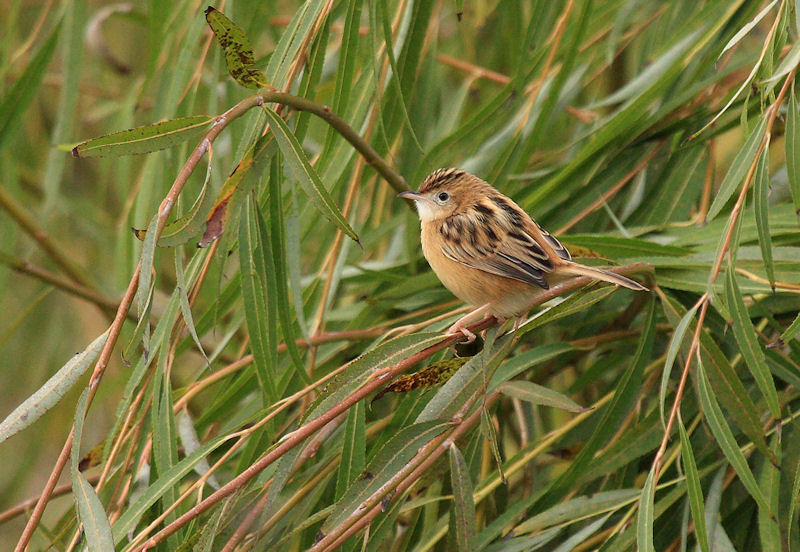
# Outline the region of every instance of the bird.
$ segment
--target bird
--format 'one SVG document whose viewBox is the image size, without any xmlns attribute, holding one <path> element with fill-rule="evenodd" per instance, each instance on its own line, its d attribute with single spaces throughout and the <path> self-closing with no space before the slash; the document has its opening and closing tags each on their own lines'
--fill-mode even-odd
<svg viewBox="0 0 800 552">
<path fill-rule="evenodd" d="M 433 172 L 424 179 L 417 191 L 402 191 L 397 197 L 412 200 L 415 204 L 421 227 L 421 243 L 424 256 L 439 279 L 455 296 L 475 308 L 453 324 L 447 331 L 448 335 L 464 335 L 468 343 L 474 341 L 476 336 L 466 326 L 481 317 L 494 317 L 501 321 L 517 317 L 515 329 L 536 301 L 537 297 L 552 286 L 575 277 L 585 276 L 637 291 L 649 291 L 646 287 L 631 279 L 605 270 L 576 263 L 567 249 L 558 239 L 544 229 L 522 208 L 483 179 L 458 168 L 443 168 Z"/>
</svg>

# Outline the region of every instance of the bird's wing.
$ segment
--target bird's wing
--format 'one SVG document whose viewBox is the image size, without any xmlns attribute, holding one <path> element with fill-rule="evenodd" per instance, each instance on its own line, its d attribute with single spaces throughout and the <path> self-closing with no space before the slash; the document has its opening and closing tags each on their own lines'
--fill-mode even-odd
<svg viewBox="0 0 800 552">
<path fill-rule="evenodd" d="M 479 270 L 539 286 L 545 289 L 550 288 L 544 274 L 552 272 L 559 260 L 571 260 L 570 254 L 558 240 L 544 230 L 517 206 L 504 197 L 492 198 L 463 213 L 449 217 L 443 223 L 440 229 L 443 239 L 443 252 L 450 259 Z M 540 240 L 546 240 L 544 246 Z"/>
</svg>

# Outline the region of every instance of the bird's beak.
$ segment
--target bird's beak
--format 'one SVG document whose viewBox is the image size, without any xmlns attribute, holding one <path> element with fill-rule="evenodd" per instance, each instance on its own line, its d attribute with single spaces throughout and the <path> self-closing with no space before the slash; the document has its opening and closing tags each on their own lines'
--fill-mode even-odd
<svg viewBox="0 0 800 552">
<path fill-rule="evenodd" d="M 420 200 L 425 198 L 419 192 L 415 191 L 405 191 L 400 193 L 395 197 L 406 199 L 415 200 Z"/>
</svg>

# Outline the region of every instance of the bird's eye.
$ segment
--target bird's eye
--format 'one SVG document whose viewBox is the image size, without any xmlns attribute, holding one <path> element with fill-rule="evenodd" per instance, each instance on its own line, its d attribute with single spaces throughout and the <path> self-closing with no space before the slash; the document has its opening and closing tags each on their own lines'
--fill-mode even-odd
<svg viewBox="0 0 800 552">
<path fill-rule="evenodd" d="M 445 191 L 441 192 L 437 195 L 437 197 L 438 201 L 442 203 L 446 202 L 450 197 L 449 193 Z"/>
</svg>

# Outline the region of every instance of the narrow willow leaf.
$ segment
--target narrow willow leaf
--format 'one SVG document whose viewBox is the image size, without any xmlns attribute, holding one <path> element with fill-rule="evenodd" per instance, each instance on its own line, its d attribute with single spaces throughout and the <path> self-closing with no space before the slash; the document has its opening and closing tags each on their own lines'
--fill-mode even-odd
<svg viewBox="0 0 800 552">
<path fill-rule="evenodd" d="M 475 550 L 474 545 L 477 533 L 477 527 L 475 505 L 473 498 L 473 488 L 468 468 L 465 459 L 455 444 L 451 442 L 449 449 L 451 484 L 453 490 L 455 539 L 457 546 L 457 550 L 468 552 Z"/>
<path fill-rule="evenodd" d="M 754 177 L 754 188 L 753 192 L 755 217 L 759 243 L 765 270 L 771 287 L 775 289 L 775 279 L 771 236 L 769 226 L 769 208 L 768 199 L 770 183 L 769 178 L 769 151 L 766 147 L 760 156 Z"/>
<path fill-rule="evenodd" d="M 795 338 L 800 332 L 800 314 L 798 314 L 794 321 L 787 328 L 781 335 L 780 341 L 787 342 Z"/>
<path fill-rule="evenodd" d="M 728 42 L 724 47 L 718 56 L 717 59 L 721 58 L 724 53 L 737 44 L 745 37 L 772 8 L 776 4 L 777 0 L 774 0 L 769 4 L 749 22 L 739 29 L 739 30 Z"/>
<path fill-rule="evenodd" d="M 654 520 L 655 469 L 651 469 L 649 473 L 642 491 L 638 509 L 637 522 L 637 544 L 639 552 L 655 552 L 654 542 L 653 544 Z"/>
<path fill-rule="evenodd" d="M 0 150 L 4 147 L 8 139 L 14 136 L 29 106 L 38 96 L 37 92 L 58 43 L 59 35 L 63 21 L 59 21 L 54 29 L 20 76 L 18 77 L 0 102 Z"/>
<path fill-rule="evenodd" d="M 210 364 L 209 359 L 204 350 L 196 330 L 187 291 L 188 285 L 184 274 L 182 257 L 184 256 L 176 251 L 175 259 L 176 273 L 176 281 L 177 287 L 175 291 L 179 296 L 182 315 L 187 329 L 201 354 L 206 361 L 206 364 Z"/>
<path fill-rule="evenodd" d="M 290 173 L 296 181 L 300 183 L 311 201 L 320 212 L 348 236 L 359 243 L 358 236 L 343 215 L 324 186 L 319 176 L 309 162 L 301 146 L 284 121 L 271 109 L 265 108 L 264 111 L 267 115 L 274 135 L 280 149 L 283 154 Z"/>
<path fill-rule="evenodd" d="M 77 354 L 71 359 L 41 387 L 6 417 L 0 424 L 0 443 L 32 424 L 57 403 L 76 382 L 97 357 L 105 344 L 109 332 L 106 331 L 89 344 L 85 350 Z"/>
<path fill-rule="evenodd" d="M 792 535 L 792 531 L 795 525 L 795 517 L 799 506 L 800 508 L 800 462 L 798 462 L 796 466 L 792 488 L 790 505 L 788 518 L 787 543 L 787 549 L 791 551 Z"/>
<path fill-rule="evenodd" d="M 728 308 L 732 317 L 733 331 L 741 353 L 757 385 L 765 398 L 771 414 L 774 418 L 779 419 L 781 411 L 776 389 L 762 348 L 751 322 L 750 317 L 737 284 L 733 267 L 729 266 L 726 272 L 726 300 Z"/>
<path fill-rule="evenodd" d="M 582 519 L 605 512 L 614 511 L 634 503 L 641 497 L 642 493 L 641 489 L 619 489 L 610 491 L 602 491 L 590 495 L 577 497 L 556 505 L 543 512 L 532 517 L 522 522 L 514 528 L 514 534 L 522 534 L 532 532 L 536 532 L 549 527 L 560 525 L 573 520 Z"/>
<path fill-rule="evenodd" d="M 712 434 L 726 458 L 737 474 L 741 482 L 758 505 L 759 509 L 765 510 L 769 515 L 773 515 L 766 498 L 759 487 L 751 470 L 714 396 L 702 362 L 698 362 L 697 367 L 698 390 L 702 409 Z"/>
<path fill-rule="evenodd" d="M 734 158 L 726 175 L 721 184 L 707 215 L 707 221 L 713 220 L 721 211 L 734 192 L 744 179 L 748 170 L 754 161 L 760 144 L 764 136 L 766 125 L 766 117 L 761 117 L 759 122 L 750 134 L 745 143 Z M 787 129 L 787 145 L 788 143 L 788 127 Z"/>
<path fill-rule="evenodd" d="M 102 504 L 94 489 L 81 472 L 76 472 L 74 476 L 73 491 L 77 505 L 78 516 L 83 526 L 83 530 L 89 549 L 94 552 L 105 552 L 114 549 L 112 530 Z"/>
<path fill-rule="evenodd" d="M 61 53 L 61 80 L 57 111 L 57 119 L 52 133 L 48 138 L 49 143 L 59 143 L 73 139 L 78 110 L 78 100 L 82 93 L 80 82 L 82 70 L 87 64 L 82 63 L 84 48 L 83 41 L 88 9 L 87 2 L 72 2 L 65 5 L 63 29 L 63 33 L 59 49 Z M 45 200 L 41 210 L 42 216 L 47 217 L 52 211 L 60 197 L 64 171 L 68 158 L 57 148 L 51 148 L 48 152 L 41 186 L 44 191 Z"/>
<path fill-rule="evenodd" d="M 521 373 L 535 366 L 559 356 L 565 353 L 576 350 L 574 347 L 566 343 L 549 343 L 534 347 L 515 356 L 506 360 L 497 370 L 491 379 L 486 392 L 490 392 L 495 389 L 502 383 L 510 380 Z"/>
<path fill-rule="evenodd" d="M 445 431 L 449 424 L 436 420 L 411 425 L 401 429 L 379 450 L 368 464 L 366 470 L 355 480 L 335 506 L 334 510 L 322 526 L 321 532 L 324 534 L 340 524 L 366 500 L 383 486 L 416 455 L 419 449 L 436 436 Z"/>
<path fill-rule="evenodd" d="M 787 174 L 795 211 L 800 213 L 800 112 L 799 110 L 794 87 L 792 85 L 787 111 L 785 147 Z"/>
<path fill-rule="evenodd" d="M 149 323 L 150 311 L 147 307 L 151 302 L 155 283 L 153 276 L 156 238 L 159 216 L 157 213 L 152 218 L 147 228 L 147 235 L 144 240 L 142 246 L 137 293 L 137 311 L 140 318 L 140 322 L 144 322 L 141 326 L 142 345 L 145 352 L 145 356 L 149 355 L 150 341 L 150 325 Z"/>
<path fill-rule="evenodd" d="M 77 511 L 89 549 L 94 552 L 102 552 L 115 549 L 110 524 L 103 507 L 94 489 L 79 470 L 80 448 L 83 426 L 86 414 L 89 388 L 85 388 L 79 399 L 76 408 L 71 456 L 72 489 Z"/>
<path fill-rule="evenodd" d="M 619 258 L 651 257 L 656 256 L 679 257 L 689 255 L 691 251 L 685 248 L 661 244 L 642 239 L 606 235 L 584 234 L 572 234 L 559 239 L 568 246 L 584 247 L 605 257 L 614 259 Z M 572 253 L 572 248 L 568 248 Z M 574 254 L 572 256 L 582 256 Z"/>
<path fill-rule="evenodd" d="M 268 267 L 267 280 L 270 291 L 277 305 L 277 318 L 280 322 L 284 342 L 293 364 L 296 376 L 306 385 L 311 385 L 311 380 L 306 370 L 297 345 L 289 299 L 288 281 L 285 256 L 286 246 L 281 187 L 282 173 L 280 169 L 281 165 L 279 157 L 274 157 L 271 162 L 269 180 L 269 224 L 264 220 L 263 216 L 259 211 L 259 222 L 262 233 L 262 241 L 268 248 L 265 255 Z"/>
<path fill-rule="evenodd" d="M 504 471 L 502 458 L 499 447 L 495 426 L 491 419 L 490 415 L 487 409 L 482 406 L 481 409 L 481 432 L 489 444 L 492 453 L 496 463 L 496 466 L 502 481 L 507 484 L 506 476 Z"/>
<path fill-rule="evenodd" d="M 205 11 L 206 21 L 216 37 L 225 54 L 227 69 L 236 82 L 248 88 L 255 89 L 268 87 L 266 76 L 260 71 L 251 68 L 255 63 L 255 57 L 249 40 L 243 30 L 236 25 L 222 13 L 208 5 Z"/>
<path fill-rule="evenodd" d="M 564 317 L 587 309 L 592 305 L 607 297 L 617 289 L 616 286 L 605 286 L 594 289 L 582 290 L 571 295 L 566 299 L 556 305 L 543 310 L 539 312 L 526 322 L 519 327 L 517 334 L 521 336 L 536 328 Z"/>
<path fill-rule="evenodd" d="M 274 338 L 277 328 L 269 326 L 270 316 L 268 311 L 275 311 L 269 308 L 270 299 L 266 290 L 265 274 L 264 245 L 261 241 L 261 236 L 258 227 L 256 211 L 257 207 L 251 199 L 243 207 L 243 216 L 239 228 L 239 260 L 241 275 L 241 286 L 251 350 L 253 354 L 260 387 L 265 405 L 274 402 L 277 394 L 275 364 L 271 362 L 277 347 Z"/>
<path fill-rule="evenodd" d="M 784 56 L 782 61 L 769 78 L 763 81 L 764 84 L 771 84 L 785 76 L 791 71 L 797 67 L 800 62 L 800 42 L 795 42 L 789 52 Z"/>
<path fill-rule="evenodd" d="M 690 439 L 680 416 L 678 416 L 678 424 L 681 446 L 681 456 L 686 477 L 687 492 L 695 529 L 695 533 L 701 552 L 710 552 L 709 540 L 705 516 L 705 507 L 702 489 L 696 462 L 692 448 Z"/>
<path fill-rule="evenodd" d="M 499 386 L 498 390 L 505 395 L 517 398 L 526 402 L 533 404 L 553 407 L 572 412 L 584 412 L 586 409 L 577 404 L 568 397 L 558 392 L 528 381 L 521 381 L 517 380 L 504 383 Z"/>
<path fill-rule="evenodd" d="M 343 441 L 342 453 L 337 476 L 335 499 L 339 499 L 343 496 L 346 490 L 364 469 L 366 461 L 365 411 L 364 400 L 355 404 L 348 412 Z"/>
<path fill-rule="evenodd" d="M 202 446 L 201 442 L 196 432 L 193 421 L 186 409 L 180 409 L 175 416 L 176 425 L 181 444 L 185 455 L 190 455 Z M 209 461 L 204 457 L 198 462 L 194 468 L 195 472 L 202 477 L 206 475 L 210 469 Z M 215 489 L 219 489 L 220 485 L 213 473 L 207 477 L 206 481 L 211 488 Z"/>
<path fill-rule="evenodd" d="M 82 142 L 70 149 L 74 157 L 79 158 L 132 155 L 144 154 L 169 148 L 205 134 L 215 119 L 207 116 L 190 116 L 171 120 L 114 133 Z"/>
<path fill-rule="evenodd" d="M 780 528 L 776 519 L 770 516 L 768 511 L 758 510 L 758 526 L 762 552 L 782 552 Z M 781 472 L 779 468 L 773 465 L 768 461 L 763 461 L 761 469 L 761 473 L 759 478 L 760 486 L 766 493 L 772 512 L 779 512 L 779 505 Z M 771 448 L 779 464 L 782 457 L 780 431 L 776 431 L 772 439 Z"/>
<path fill-rule="evenodd" d="M 681 348 L 686 331 L 692 321 L 700 304 L 696 304 L 682 317 L 674 332 L 668 348 L 662 375 L 659 397 L 659 409 L 662 426 L 666 429 L 665 406 L 667 389 L 672 369 L 676 358 Z"/>
</svg>

